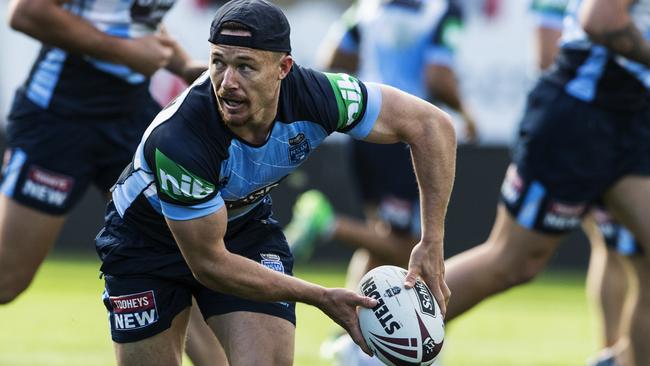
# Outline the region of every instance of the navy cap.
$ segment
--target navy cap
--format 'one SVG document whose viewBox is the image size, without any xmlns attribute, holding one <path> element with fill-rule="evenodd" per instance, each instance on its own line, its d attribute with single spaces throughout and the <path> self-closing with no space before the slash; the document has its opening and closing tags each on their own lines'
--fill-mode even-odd
<svg viewBox="0 0 650 366">
<path fill-rule="evenodd" d="M 285 15 L 279 7 L 266 0 L 232 0 L 221 7 L 216 13 L 211 25 L 209 41 L 214 44 L 222 44 L 278 52 L 291 52 L 290 37 L 290 25 Z M 228 22 L 233 22 L 241 25 L 251 32 L 251 36 L 222 35 L 221 32 L 223 24 Z"/>
</svg>

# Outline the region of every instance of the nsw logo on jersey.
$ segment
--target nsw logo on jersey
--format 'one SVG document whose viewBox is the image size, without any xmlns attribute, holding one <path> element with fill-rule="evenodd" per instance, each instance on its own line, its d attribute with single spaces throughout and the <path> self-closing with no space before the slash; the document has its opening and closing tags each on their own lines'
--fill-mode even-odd
<svg viewBox="0 0 650 366">
<path fill-rule="evenodd" d="M 347 74 L 341 73 L 337 74 L 329 73 L 325 73 L 333 89 L 336 99 L 339 112 L 339 120 L 337 125 L 337 129 L 345 128 L 354 122 L 358 119 L 363 109 L 363 97 L 359 83 L 359 81 Z"/>
<path fill-rule="evenodd" d="M 302 132 L 297 135 L 289 139 L 289 157 L 292 164 L 297 164 L 305 160 L 308 156 L 311 149 L 308 140 Z"/>
<path fill-rule="evenodd" d="M 134 22 L 148 25 L 155 28 L 162 20 L 164 16 L 171 8 L 174 4 L 175 0 L 134 0 L 131 9 L 131 16 Z"/>
<path fill-rule="evenodd" d="M 172 198 L 182 202 L 189 202 L 202 199 L 206 197 L 215 191 L 215 186 L 209 182 L 193 174 L 183 167 L 173 161 L 163 154 L 160 150 L 156 149 L 155 154 L 156 167 L 160 188 L 165 194 Z"/>
</svg>

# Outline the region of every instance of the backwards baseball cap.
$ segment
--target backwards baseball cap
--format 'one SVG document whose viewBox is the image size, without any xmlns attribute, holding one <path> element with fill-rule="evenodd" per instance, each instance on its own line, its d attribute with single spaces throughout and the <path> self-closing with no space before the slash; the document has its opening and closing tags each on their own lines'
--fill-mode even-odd
<svg viewBox="0 0 650 366">
<path fill-rule="evenodd" d="M 290 26 L 288 21 L 281 9 L 275 5 L 265 0 L 232 0 L 221 7 L 216 13 L 211 25 L 209 41 L 214 44 L 220 44 L 243 47 L 276 52 L 291 52 L 290 37 Z M 225 35 L 221 33 L 224 24 L 230 22 L 237 23 L 250 31 L 251 36 Z"/>
</svg>

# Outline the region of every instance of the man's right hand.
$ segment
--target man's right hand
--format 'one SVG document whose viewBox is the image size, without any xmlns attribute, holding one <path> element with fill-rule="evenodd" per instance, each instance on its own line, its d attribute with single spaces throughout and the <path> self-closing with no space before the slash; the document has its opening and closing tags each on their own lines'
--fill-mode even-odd
<svg viewBox="0 0 650 366">
<path fill-rule="evenodd" d="M 362 296 L 352 291 L 340 288 L 335 289 L 327 289 L 325 295 L 318 306 L 323 312 L 347 331 L 350 335 L 353 341 L 360 346 L 365 353 L 372 356 L 372 352 L 366 343 L 360 331 L 357 309 L 358 305 L 367 308 L 374 308 L 377 304 L 377 300 L 368 297 Z"/>
<path fill-rule="evenodd" d="M 171 59 L 174 53 L 175 42 L 172 38 L 165 34 L 157 33 L 141 37 L 127 40 L 123 63 L 135 71 L 145 75 L 150 76 L 158 70 L 167 66 Z"/>
</svg>

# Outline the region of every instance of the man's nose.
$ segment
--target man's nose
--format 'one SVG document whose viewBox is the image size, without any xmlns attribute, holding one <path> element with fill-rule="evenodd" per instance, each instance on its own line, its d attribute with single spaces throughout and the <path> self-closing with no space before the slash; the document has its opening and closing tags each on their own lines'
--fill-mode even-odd
<svg viewBox="0 0 650 366">
<path fill-rule="evenodd" d="M 237 88 L 237 80 L 236 73 L 234 69 L 230 67 L 227 67 L 223 75 L 223 80 L 222 78 L 221 86 L 225 89 L 232 89 Z"/>
</svg>

